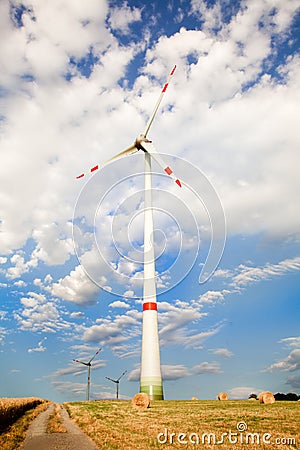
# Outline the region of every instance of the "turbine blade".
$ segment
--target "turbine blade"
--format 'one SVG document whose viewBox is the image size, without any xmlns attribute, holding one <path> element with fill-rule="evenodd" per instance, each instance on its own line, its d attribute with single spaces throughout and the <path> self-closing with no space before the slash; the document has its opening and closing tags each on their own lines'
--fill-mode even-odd
<svg viewBox="0 0 300 450">
<path fill-rule="evenodd" d="M 157 163 L 167 174 L 173 178 L 173 179 L 179 187 L 182 187 L 180 180 L 175 176 L 171 168 L 165 164 L 164 160 L 161 156 L 157 151 L 152 143 L 152 142 L 143 141 L 141 144 L 144 150 L 150 154 L 151 156 Z"/>
<path fill-rule="evenodd" d="M 87 366 L 88 364 L 89 363 L 81 362 L 83 361 L 73 359 L 74 362 L 77 362 Z"/>
<path fill-rule="evenodd" d="M 102 349 L 100 347 L 97 352 L 95 354 L 90 360 L 88 363 L 90 366 L 90 364 Z"/>
<path fill-rule="evenodd" d="M 148 133 L 153 121 L 161 102 L 164 95 L 166 91 L 172 77 L 176 69 L 176 65 L 175 65 L 169 75 L 168 79 L 163 88 L 158 99 L 153 111 L 149 119 L 144 132 L 142 136 L 146 137 Z"/>
<path fill-rule="evenodd" d="M 111 158 L 105 162 L 100 166 L 98 164 L 89 169 L 91 174 L 99 169 L 104 167 L 112 162 L 122 158 L 129 155 L 136 153 L 138 150 L 135 145 L 136 144 L 133 144 L 127 148 L 119 153 L 115 155 Z M 88 173 L 82 173 L 75 178 L 79 179 L 82 178 Z"/>
<path fill-rule="evenodd" d="M 117 381 L 109 377 L 104 377 L 107 379 L 115 383 L 117 382 Z"/>
<path fill-rule="evenodd" d="M 127 372 L 127 370 L 125 370 L 120 376 L 117 381 L 121 381 L 120 380 Z"/>
</svg>

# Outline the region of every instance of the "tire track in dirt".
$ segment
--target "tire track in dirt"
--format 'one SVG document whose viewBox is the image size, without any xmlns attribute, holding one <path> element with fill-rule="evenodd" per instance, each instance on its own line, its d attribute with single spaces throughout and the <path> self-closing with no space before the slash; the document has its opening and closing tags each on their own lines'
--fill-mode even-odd
<svg viewBox="0 0 300 450">
<path fill-rule="evenodd" d="M 19 448 L 19 450 L 76 450 L 80 449 L 89 450 L 98 450 L 98 448 L 94 442 L 86 435 L 80 429 L 70 418 L 66 410 L 62 407 L 60 411 L 64 427 L 65 427 L 68 433 L 47 433 L 47 425 L 50 417 L 54 410 L 54 404 L 50 404 L 47 410 L 43 412 L 35 419 L 32 422 L 27 430 L 26 437 L 23 443 Z"/>
</svg>

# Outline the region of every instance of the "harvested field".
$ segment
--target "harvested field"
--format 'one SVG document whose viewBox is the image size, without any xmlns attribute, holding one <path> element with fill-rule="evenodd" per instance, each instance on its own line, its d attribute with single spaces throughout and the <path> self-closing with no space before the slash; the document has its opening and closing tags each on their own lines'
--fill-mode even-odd
<svg viewBox="0 0 300 450">
<path fill-rule="evenodd" d="M 169 449 L 184 448 L 189 449 L 202 448 L 206 449 L 221 448 L 225 450 L 233 449 L 275 449 L 300 448 L 300 410 L 298 402 L 276 402 L 270 405 L 262 404 L 258 402 L 240 401 L 191 401 L 152 401 L 150 408 L 141 411 L 133 409 L 130 401 L 100 401 L 73 403 L 64 404 L 71 416 L 85 433 L 89 435 L 102 450 L 115 449 L 130 449 L 145 450 L 154 448 Z"/>
<path fill-rule="evenodd" d="M 34 408 L 45 401 L 39 398 L 31 397 L 29 398 L 0 398 L 0 431 L 2 431 L 14 422 L 20 417 L 28 410 Z"/>
<path fill-rule="evenodd" d="M 12 450 L 19 449 L 19 447 L 25 438 L 28 427 L 32 420 L 48 407 L 49 402 L 44 400 L 32 398 L 10 398 L 8 399 L 0 398 L 1 418 L 0 446 L 1 450 Z M 6 424 L 5 429 L 2 421 L 2 417 Z M 38 400 L 37 404 L 34 400 Z M 38 406 L 31 406 L 36 405 Z"/>
</svg>

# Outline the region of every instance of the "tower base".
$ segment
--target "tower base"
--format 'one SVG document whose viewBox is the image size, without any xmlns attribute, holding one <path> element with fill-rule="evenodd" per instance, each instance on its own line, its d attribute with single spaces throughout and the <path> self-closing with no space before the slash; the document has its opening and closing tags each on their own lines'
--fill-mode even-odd
<svg viewBox="0 0 300 450">
<path fill-rule="evenodd" d="M 164 400 L 162 381 L 163 380 L 159 377 L 146 377 L 141 379 L 140 386 L 140 393 L 145 393 L 149 395 L 150 400 Z"/>
</svg>

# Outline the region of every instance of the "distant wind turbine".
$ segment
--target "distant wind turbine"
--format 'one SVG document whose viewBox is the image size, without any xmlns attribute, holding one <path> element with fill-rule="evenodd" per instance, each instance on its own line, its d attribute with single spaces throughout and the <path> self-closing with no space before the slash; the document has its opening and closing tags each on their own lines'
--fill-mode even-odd
<svg viewBox="0 0 300 450">
<path fill-rule="evenodd" d="M 89 401 L 90 393 L 90 378 L 91 364 L 94 359 L 102 349 L 100 347 L 97 352 L 94 355 L 88 362 L 84 362 L 76 359 L 73 359 L 73 361 L 84 365 L 88 367 L 88 374 L 87 387 L 86 400 Z"/>
<path fill-rule="evenodd" d="M 140 391 L 148 394 L 151 400 L 163 400 L 163 388 L 160 361 L 160 350 L 159 346 L 156 289 L 154 245 L 153 236 L 154 232 L 153 221 L 152 190 L 152 177 L 151 160 L 153 159 L 176 183 L 181 188 L 181 183 L 175 175 L 170 167 L 166 165 L 163 159 L 157 151 L 151 141 L 147 139 L 147 135 L 172 77 L 177 67 L 174 66 L 161 92 L 150 117 L 142 134 L 138 136 L 133 144 L 101 165 L 101 169 L 108 164 L 119 159 L 133 154 L 139 151 L 143 152 L 145 156 L 144 177 L 144 266 L 143 289 L 143 308 L 142 341 L 141 371 L 140 376 Z M 100 168 L 98 164 L 90 169 L 91 174 Z M 79 179 L 85 176 L 85 172 L 76 177 Z"/>
<path fill-rule="evenodd" d="M 120 398 L 119 397 L 119 383 L 121 379 L 127 372 L 127 370 L 125 370 L 120 376 L 117 380 L 115 380 L 109 377 L 104 377 L 107 379 L 115 383 L 116 385 L 116 399 Z"/>
</svg>

